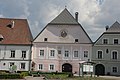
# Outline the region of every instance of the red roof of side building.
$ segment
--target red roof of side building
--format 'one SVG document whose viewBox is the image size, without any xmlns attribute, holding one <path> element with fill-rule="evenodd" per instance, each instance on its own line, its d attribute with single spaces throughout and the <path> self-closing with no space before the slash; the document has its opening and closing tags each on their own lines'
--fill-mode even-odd
<svg viewBox="0 0 120 80">
<path fill-rule="evenodd" d="M 15 45 L 16 44 L 27 45 L 31 44 L 31 42 L 33 39 L 30 29 L 28 24 L 27 19 L 14 19 L 4 18 L 0 18 L 0 33 L 3 37 L 3 39 L 4 40 L 0 41 L 0 44 L 11 44 Z"/>
</svg>

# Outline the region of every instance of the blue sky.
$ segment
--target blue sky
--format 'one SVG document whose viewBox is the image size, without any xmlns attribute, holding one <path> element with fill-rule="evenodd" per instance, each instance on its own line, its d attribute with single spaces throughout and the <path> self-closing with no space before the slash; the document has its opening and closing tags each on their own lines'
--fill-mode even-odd
<svg viewBox="0 0 120 80">
<path fill-rule="evenodd" d="M 119 6 L 120 0 L 0 0 L 0 17 L 5 18 L 23 18 L 28 19 L 29 25 L 31 29 L 33 36 L 35 37 L 47 24 L 48 23 L 52 20 L 67 6 L 67 8 L 74 17 L 74 12 L 79 12 L 79 22 L 83 27 L 93 41 L 94 41 L 105 31 L 105 27 L 106 25 L 110 26 L 116 21 L 120 22 L 120 4 Z"/>
</svg>

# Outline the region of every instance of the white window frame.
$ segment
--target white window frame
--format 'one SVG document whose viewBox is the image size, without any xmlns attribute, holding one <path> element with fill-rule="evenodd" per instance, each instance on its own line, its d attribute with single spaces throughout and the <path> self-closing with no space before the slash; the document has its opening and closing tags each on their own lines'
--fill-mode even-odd
<svg viewBox="0 0 120 80">
<path fill-rule="evenodd" d="M 80 58 L 79 57 L 79 51 L 78 50 L 74 50 L 73 53 L 73 57 L 76 58 Z M 77 51 L 78 53 L 77 54 L 78 56 L 76 57 L 75 56 L 75 51 Z"/>
<path fill-rule="evenodd" d="M 25 62 L 21 62 L 20 64 L 20 68 L 21 70 L 25 70 L 26 68 L 26 63 Z M 25 69 L 21 68 L 22 67 L 21 64 L 24 63 L 25 65 Z"/>
<path fill-rule="evenodd" d="M 103 59 L 103 50 L 97 50 L 96 54 L 96 58 L 99 59 Z M 98 58 L 98 51 L 102 51 L 102 58 Z"/>
<path fill-rule="evenodd" d="M 112 66 L 111 69 L 112 74 L 113 73 L 117 73 L 118 72 L 118 67 L 116 66 Z M 116 67 L 117 71 L 117 72 L 113 72 L 113 67 Z"/>
<path fill-rule="evenodd" d="M 102 40 L 102 44 L 106 45 L 109 44 L 109 39 L 107 38 L 103 38 Z M 107 44 L 104 44 L 104 39 L 107 39 L 108 40 Z"/>
<path fill-rule="evenodd" d="M 16 52 L 15 50 L 11 50 L 10 53 L 11 51 L 10 57 L 11 58 L 15 58 Z M 13 52 L 12 51 L 14 51 L 14 57 L 13 56 Z"/>
<path fill-rule="evenodd" d="M 20 57 L 25 58 L 27 57 L 26 52 L 27 54 L 27 52 L 28 51 L 22 50 L 22 55 L 22 56 Z M 25 53 L 23 53 L 24 51 L 25 51 Z M 24 56 L 24 54 L 25 54 L 25 55 Z"/>
<path fill-rule="evenodd" d="M 113 38 L 113 43 L 114 45 L 118 45 L 119 43 L 119 39 L 117 38 Z M 118 44 L 114 44 L 114 40 L 117 39 L 118 40 Z"/>
<path fill-rule="evenodd" d="M 118 58 L 118 51 L 116 50 L 112 50 L 111 53 L 111 59 L 113 60 L 117 60 Z M 113 52 L 117 52 L 117 59 L 113 59 Z"/>
<path fill-rule="evenodd" d="M 64 53 L 64 57 L 66 58 L 69 58 L 70 56 L 69 52 L 70 54 L 70 51 L 69 50 L 65 50 Z M 68 56 L 66 57 L 65 55 L 66 53 L 65 52 L 68 51 Z"/>
<path fill-rule="evenodd" d="M 53 49 L 51 49 L 50 52 L 49 56 L 51 57 L 55 57 L 55 50 Z M 53 50 L 54 52 L 54 53 L 52 52 Z"/>
<path fill-rule="evenodd" d="M 11 63 L 13 63 L 14 66 L 15 64 L 15 62 L 10 62 L 9 61 L 9 68 L 13 66 L 11 66 L 10 67 Z"/>
<path fill-rule="evenodd" d="M 45 50 L 44 49 L 40 49 L 39 51 L 39 55 L 40 57 L 44 57 L 45 53 Z M 41 55 L 41 51 L 43 51 L 43 55 Z"/>
<path fill-rule="evenodd" d="M 51 71 L 55 71 L 55 64 L 49 64 L 49 70 Z M 53 65 L 54 68 L 52 69 L 54 70 L 50 69 L 50 65 Z"/>
<path fill-rule="evenodd" d="M 38 70 L 44 70 L 44 65 L 40 63 L 39 65 L 38 63 Z M 40 65 L 42 65 L 42 69 L 40 69 Z"/>
</svg>

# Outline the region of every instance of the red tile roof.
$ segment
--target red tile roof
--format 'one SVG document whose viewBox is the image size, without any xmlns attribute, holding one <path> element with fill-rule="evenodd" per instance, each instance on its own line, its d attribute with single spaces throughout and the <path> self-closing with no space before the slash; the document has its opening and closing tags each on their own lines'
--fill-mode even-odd
<svg viewBox="0 0 120 80">
<path fill-rule="evenodd" d="M 33 40 L 32 36 L 28 23 L 26 19 L 14 19 L 4 18 L 0 18 L 0 33 L 3 37 L 4 38 L 1 42 L 0 40 L 0 44 L 14 44 L 12 45 L 17 44 L 23 44 L 21 45 L 26 44 L 24 45 L 29 44 L 27 45 L 31 44 L 32 38 Z M 12 28 L 8 27 L 9 24 L 12 24 L 12 21 L 14 21 L 14 27 Z"/>
</svg>

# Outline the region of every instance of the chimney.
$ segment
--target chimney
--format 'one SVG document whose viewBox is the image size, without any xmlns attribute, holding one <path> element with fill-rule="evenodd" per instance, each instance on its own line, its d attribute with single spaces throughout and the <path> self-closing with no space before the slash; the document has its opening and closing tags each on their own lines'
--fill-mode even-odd
<svg viewBox="0 0 120 80">
<path fill-rule="evenodd" d="M 75 15 L 75 19 L 78 23 L 78 12 L 76 12 Z"/>
<path fill-rule="evenodd" d="M 106 32 L 109 28 L 109 26 L 108 25 L 104 28 L 106 28 Z"/>
</svg>

